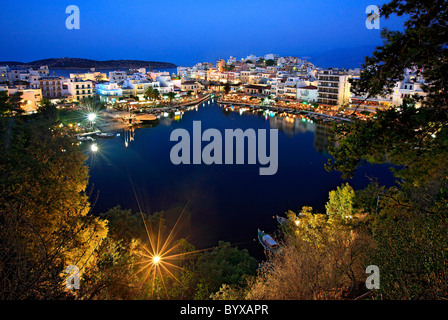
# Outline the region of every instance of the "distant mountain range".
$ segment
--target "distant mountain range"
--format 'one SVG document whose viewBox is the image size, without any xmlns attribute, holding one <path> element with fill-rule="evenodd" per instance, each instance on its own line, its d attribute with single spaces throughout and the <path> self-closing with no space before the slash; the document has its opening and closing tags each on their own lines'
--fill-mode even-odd
<svg viewBox="0 0 448 320">
<path fill-rule="evenodd" d="M 340 68 L 360 68 L 364 60 L 365 56 L 371 56 L 373 52 L 377 47 L 373 45 L 369 45 L 367 46 L 362 46 L 350 48 L 346 48 L 336 49 L 330 51 L 317 53 L 308 55 L 307 60 L 311 62 L 315 65 L 319 67 L 327 68 L 331 67 Z"/>
<path fill-rule="evenodd" d="M 98 70 L 107 69 L 120 69 L 138 68 L 157 69 L 174 68 L 178 67 L 174 63 L 152 61 L 132 60 L 111 60 L 101 61 L 78 58 L 69 58 L 65 57 L 63 58 L 53 58 L 38 60 L 26 63 L 14 61 L 8 61 L 0 62 L 0 65 L 32 67 L 48 66 L 51 69 L 87 69 L 94 68 Z"/>
</svg>

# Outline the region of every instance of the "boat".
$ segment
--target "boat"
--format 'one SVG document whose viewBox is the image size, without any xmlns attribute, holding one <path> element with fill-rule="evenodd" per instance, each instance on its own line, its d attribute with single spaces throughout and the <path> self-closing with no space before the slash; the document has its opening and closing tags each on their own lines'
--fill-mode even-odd
<svg viewBox="0 0 448 320">
<path fill-rule="evenodd" d="M 277 252 L 279 249 L 280 248 L 277 242 L 268 234 L 258 229 L 258 238 L 263 247 L 268 250 L 272 252 Z"/>
<path fill-rule="evenodd" d="M 80 141 L 94 141 L 94 139 L 92 137 L 88 136 L 77 136 L 77 140 Z"/>
<path fill-rule="evenodd" d="M 279 224 L 281 225 L 285 224 L 288 220 L 287 218 L 276 215 L 276 218 Z"/>
<path fill-rule="evenodd" d="M 103 133 L 99 132 L 101 133 L 96 133 L 95 136 L 99 138 L 113 138 L 114 136 L 114 134 L 112 133 Z"/>
<path fill-rule="evenodd" d="M 157 119 L 157 117 L 155 115 L 151 114 L 144 114 L 146 115 L 141 115 L 136 117 L 136 120 L 140 122 L 141 123 L 146 123 L 151 122 Z"/>
</svg>

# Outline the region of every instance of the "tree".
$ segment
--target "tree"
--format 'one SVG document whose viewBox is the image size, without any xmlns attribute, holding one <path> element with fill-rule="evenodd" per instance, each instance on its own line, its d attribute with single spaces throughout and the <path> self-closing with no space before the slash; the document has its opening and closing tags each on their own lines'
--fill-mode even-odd
<svg viewBox="0 0 448 320">
<path fill-rule="evenodd" d="M 39 106 L 38 111 L 41 116 L 41 122 L 45 122 L 49 124 L 49 125 L 53 125 L 55 122 L 59 120 L 59 111 L 56 107 L 51 101 L 44 97 L 43 97 L 39 103 Z"/>
<path fill-rule="evenodd" d="M 224 84 L 224 90 L 225 94 L 228 94 L 230 92 L 231 88 L 230 84 L 227 82 Z"/>
<path fill-rule="evenodd" d="M 144 95 L 145 99 L 150 100 L 148 99 L 152 99 L 154 93 L 153 92 L 154 90 L 152 86 L 150 86 L 145 90 Z"/>
<path fill-rule="evenodd" d="M 172 100 L 176 97 L 176 94 L 174 92 L 170 92 L 168 93 L 167 94 L 168 98 L 171 105 Z"/>
<path fill-rule="evenodd" d="M 327 215 L 331 218 L 341 219 L 344 221 L 352 219 L 353 215 L 353 206 L 355 197 L 355 193 L 352 187 L 347 183 L 339 187 L 335 190 L 330 191 L 329 196 L 329 200 L 325 205 Z"/>
<path fill-rule="evenodd" d="M 196 274 L 199 279 L 197 286 L 197 294 L 196 298 L 201 299 L 208 299 L 212 293 L 218 291 L 223 284 L 232 285 L 239 284 L 244 275 L 253 275 L 254 277 L 257 267 L 257 262 L 254 258 L 250 256 L 247 250 L 240 250 L 235 247 L 231 247 L 229 243 L 223 242 L 219 242 L 219 246 L 200 256 L 196 265 Z"/>
<path fill-rule="evenodd" d="M 283 241 L 280 241 L 281 250 L 276 253 L 269 253 L 267 262 L 259 269 L 257 278 L 248 291 L 246 298 L 251 299 L 278 299 L 282 300 L 325 299 L 342 299 L 346 297 L 356 297 L 362 287 L 365 276 L 363 265 L 365 258 L 365 248 L 370 246 L 370 240 L 365 232 L 329 215 L 314 213 L 311 207 L 303 207 L 299 215 L 291 211 L 288 212 L 288 220 L 282 228 Z M 355 216 L 357 220 L 362 221 L 362 217 Z"/>
<path fill-rule="evenodd" d="M 158 90 L 156 89 L 154 90 L 153 91 L 153 96 L 152 96 L 154 100 L 158 100 L 160 98 L 160 94 Z"/>
<path fill-rule="evenodd" d="M 7 91 L 1 90 L 0 93 L 0 113 L 6 115 L 21 115 L 24 111 L 22 108 L 23 104 L 22 99 L 23 92 L 19 91 L 16 92 L 11 95 L 9 95 Z"/>
<path fill-rule="evenodd" d="M 383 275 L 387 273 L 382 282 L 379 297 L 390 299 L 443 299 L 447 297 L 448 279 L 446 273 L 447 258 L 444 250 L 448 245 L 445 234 L 448 196 L 447 190 L 448 162 L 448 114 L 447 77 L 448 65 L 447 28 L 448 8 L 445 1 L 407 1 L 393 0 L 381 7 L 380 14 L 385 18 L 395 15 L 408 17 L 404 32 L 382 30 L 384 43 L 374 51 L 373 55 L 365 59 L 359 80 L 351 80 L 353 93 L 359 96 L 374 97 L 390 93 L 397 81 L 402 80 L 405 69 L 415 70 L 418 76 L 423 76 L 426 83 L 423 87 L 425 95 L 407 97 L 399 107 L 379 111 L 371 118 L 365 121 L 353 119 L 350 124 L 337 125 L 334 129 L 334 139 L 340 146 L 329 149 L 334 158 L 326 168 L 341 171 L 346 178 L 352 176 L 359 165 L 366 162 L 377 163 L 390 162 L 396 165 L 393 169 L 399 186 L 386 189 L 369 187 L 367 199 L 369 214 L 367 226 L 375 242 L 375 246 L 369 252 L 369 263 L 378 265 Z M 372 210 L 372 200 L 376 202 L 375 211 Z"/>
<path fill-rule="evenodd" d="M 159 95 L 159 91 L 151 86 L 150 86 L 145 90 L 144 97 L 147 99 L 155 100 L 159 99 L 160 93 Z"/>
<path fill-rule="evenodd" d="M 47 122 L 38 121 L 39 115 L 28 123 L 17 117 L 13 126 L 8 129 L 9 120 L 0 121 L 1 130 L 0 171 L 0 209 L 2 213 L 0 220 L 0 298 L 5 299 L 59 299 L 74 298 L 73 292 L 69 292 L 65 287 L 65 268 L 70 265 L 76 265 L 80 270 L 81 278 L 86 269 L 93 265 L 95 260 L 95 251 L 101 244 L 107 233 L 106 223 L 90 215 L 89 196 L 86 192 L 88 174 L 84 155 L 75 143 L 72 132 L 65 128 L 49 127 Z"/>
<path fill-rule="evenodd" d="M 271 59 L 269 59 L 265 61 L 266 66 L 273 66 L 275 65 L 275 61 Z"/>
</svg>

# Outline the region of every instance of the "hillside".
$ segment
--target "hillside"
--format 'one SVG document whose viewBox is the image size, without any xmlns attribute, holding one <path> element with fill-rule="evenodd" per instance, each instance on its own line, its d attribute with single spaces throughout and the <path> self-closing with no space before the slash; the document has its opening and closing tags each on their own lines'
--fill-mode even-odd
<svg viewBox="0 0 448 320">
<path fill-rule="evenodd" d="M 165 62 L 134 60 L 112 60 L 100 61 L 78 58 L 65 58 L 53 58 L 38 60 L 26 63 L 22 62 L 14 62 L 10 61 L 0 62 L 0 65 L 2 65 L 32 67 L 37 67 L 47 65 L 51 69 L 86 69 L 95 68 L 98 70 L 104 69 L 133 68 L 145 68 L 150 69 L 173 68 L 177 67 L 176 64 Z"/>
</svg>

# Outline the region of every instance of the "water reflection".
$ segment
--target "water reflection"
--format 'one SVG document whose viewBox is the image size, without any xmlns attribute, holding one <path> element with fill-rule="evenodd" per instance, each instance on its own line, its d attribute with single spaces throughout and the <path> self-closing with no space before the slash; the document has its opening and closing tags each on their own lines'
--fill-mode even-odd
<svg viewBox="0 0 448 320">
<path fill-rule="evenodd" d="M 128 147 L 129 143 L 133 141 L 134 141 L 135 135 L 135 129 L 133 128 L 128 128 L 130 129 L 125 129 L 124 131 L 125 143 L 125 147 Z"/>
<path fill-rule="evenodd" d="M 279 114 L 273 111 L 260 109 L 256 111 L 250 110 L 247 108 L 235 108 L 232 106 L 226 106 L 221 108 L 222 114 L 227 117 L 233 113 L 237 113 L 241 116 L 253 115 L 254 116 L 263 117 L 268 121 L 270 128 L 277 129 L 289 137 L 299 134 L 310 132 L 314 133 L 314 148 L 317 152 L 322 153 L 328 152 L 328 147 L 332 144 L 329 139 L 331 131 L 332 124 L 325 122 L 315 120 L 301 116 L 291 115 L 284 113 Z M 185 111 L 198 111 L 198 106 L 193 106 L 181 111 L 177 110 L 169 112 L 162 112 L 157 115 L 157 119 L 149 123 L 137 125 L 131 128 L 125 130 L 125 146 L 127 147 L 131 141 L 134 141 L 135 133 L 135 128 L 141 128 L 156 127 L 159 125 L 170 127 L 174 122 L 178 122 L 182 120 Z M 205 108 L 206 103 L 200 105 Z"/>
<path fill-rule="evenodd" d="M 284 133 L 288 136 L 293 136 L 297 134 L 308 132 L 314 132 L 314 147 L 317 152 L 322 153 L 326 153 L 331 143 L 329 139 L 332 125 L 321 122 L 312 122 L 303 118 L 278 116 L 270 118 L 270 124 L 271 128 L 275 128 Z"/>
</svg>

